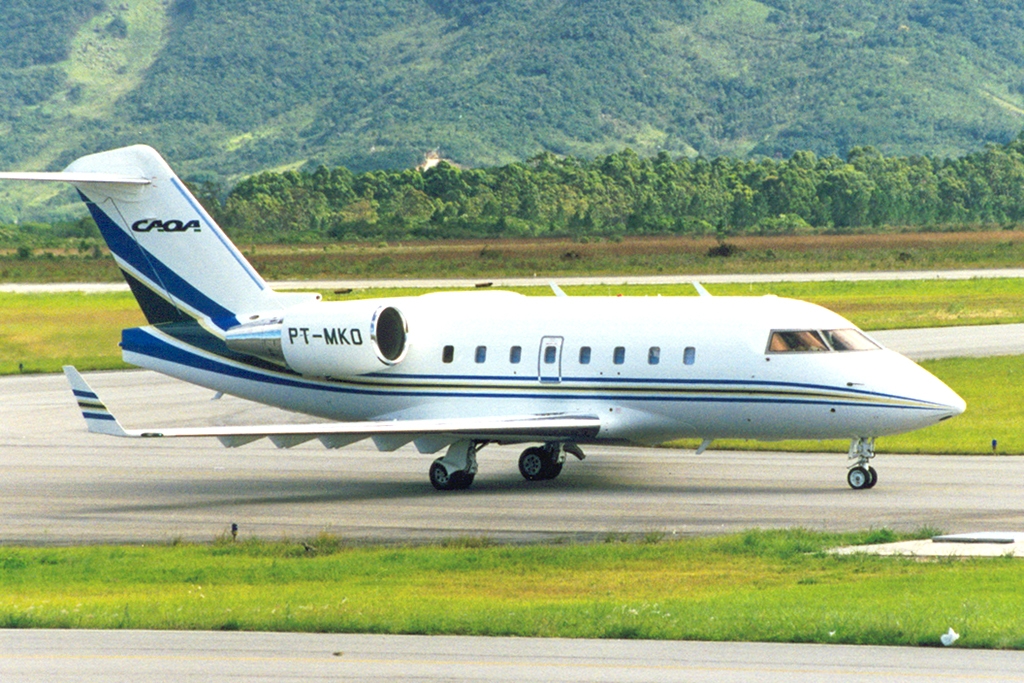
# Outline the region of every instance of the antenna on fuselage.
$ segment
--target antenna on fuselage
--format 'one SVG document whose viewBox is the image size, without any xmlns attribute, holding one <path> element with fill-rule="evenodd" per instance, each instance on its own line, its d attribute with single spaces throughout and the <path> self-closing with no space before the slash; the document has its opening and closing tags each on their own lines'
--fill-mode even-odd
<svg viewBox="0 0 1024 683">
<path fill-rule="evenodd" d="M 697 281 L 693 281 L 692 284 L 697 291 L 700 296 L 705 297 L 709 297 L 713 296 Z"/>
<path fill-rule="evenodd" d="M 565 297 L 568 295 L 554 282 L 552 281 L 548 283 L 556 297 Z"/>
</svg>

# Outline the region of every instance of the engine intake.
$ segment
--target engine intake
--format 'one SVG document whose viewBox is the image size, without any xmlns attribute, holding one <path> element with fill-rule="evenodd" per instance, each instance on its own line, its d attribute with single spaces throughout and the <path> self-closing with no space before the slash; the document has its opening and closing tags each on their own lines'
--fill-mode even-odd
<svg viewBox="0 0 1024 683">
<path fill-rule="evenodd" d="M 408 325 L 400 311 L 394 307 L 386 306 L 378 309 L 375 313 L 370 326 L 372 341 L 381 361 L 389 365 L 397 364 L 403 360 L 408 348 L 407 343 Z"/>
<path fill-rule="evenodd" d="M 226 331 L 225 341 L 229 349 L 284 365 L 302 375 L 322 377 L 340 377 L 367 374 L 402 362 L 408 351 L 408 324 L 402 313 L 395 307 L 368 302 L 330 302 L 301 307 L 287 311 L 281 316 L 244 324 Z"/>
</svg>

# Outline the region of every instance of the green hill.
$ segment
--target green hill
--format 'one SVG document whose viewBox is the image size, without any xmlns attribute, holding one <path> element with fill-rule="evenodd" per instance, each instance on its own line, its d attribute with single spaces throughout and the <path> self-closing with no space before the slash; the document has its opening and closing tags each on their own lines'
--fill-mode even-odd
<svg viewBox="0 0 1024 683">
<path fill-rule="evenodd" d="M 5 0 L 0 6 L 0 167 L 55 170 L 83 153 L 143 141 L 159 149 L 183 175 L 197 179 L 233 180 L 257 170 L 295 168 L 308 164 L 344 165 L 356 171 L 415 166 L 430 149 L 465 166 L 504 164 L 547 151 L 593 158 L 629 146 L 640 154 L 789 157 L 795 150 L 844 155 L 854 145 L 871 145 L 886 154 L 956 156 L 1014 138 L 1024 124 L 1024 6 L 1009 0 L 834 0 L 826 5 L 814 0 L 386 0 L 351 2 L 334 0 Z M 0 188 L 0 221 L 56 214 L 69 198 L 62 193 L 37 202 L 38 190 Z"/>
</svg>

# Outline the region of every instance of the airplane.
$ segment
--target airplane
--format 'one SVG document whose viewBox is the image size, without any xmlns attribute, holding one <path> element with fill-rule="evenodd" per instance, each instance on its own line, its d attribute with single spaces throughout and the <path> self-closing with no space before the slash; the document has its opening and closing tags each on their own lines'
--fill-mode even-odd
<svg viewBox="0 0 1024 683">
<path fill-rule="evenodd" d="M 446 453 L 431 462 L 428 481 L 438 490 L 468 489 L 477 473 L 477 452 L 486 444 L 529 444 L 517 463 L 523 478 L 532 481 L 555 479 L 569 454 L 583 460 L 585 444 L 653 445 L 676 439 L 701 439 L 698 456 L 716 439 L 850 439 L 847 483 L 854 489 L 872 489 L 879 477 L 871 463 L 877 437 L 928 427 L 964 412 L 965 400 L 923 368 L 881 345 L 840 315 L 811 303 L 773 296 L 713 297 L 697 283 L 698 297 L 570 297 L 552 283 L 555 296 L 529 297 L 506 291 L 443 292 L 368 300 L 323 301 L 319 294 L 277 292 L 260 276 L 154 148 L 139 145 L 83 156 L 58 173 L 2 172 L 0 179 L 71 183 L 86 204 L 149 325 L 123 330 L 120 344 L 125 362 L 227 394 L 330 421 L 319 423 L 218 427 L 125 429 L 73 367 L 64 368 L 90 432 L 134 438 L 214 437 L 230 448 L 265 438 L 287 449 L 315 439 L 332 449 L 370 438 L 380 451 L 393 451 L 410 443 L 422 454 Z"/>
</svg>

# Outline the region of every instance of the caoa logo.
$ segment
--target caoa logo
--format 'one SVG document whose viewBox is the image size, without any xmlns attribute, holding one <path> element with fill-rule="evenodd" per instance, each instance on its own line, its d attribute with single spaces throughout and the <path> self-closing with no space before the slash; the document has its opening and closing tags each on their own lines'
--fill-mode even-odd
<svg viewBox="0 0 1024 683">
<path fill-rule="evenodd" d="M 183 221 L 174 219 L 170 220 L 150 219 L 140 219 L 133 223 L 131 227 L 134 232 L 149 232 L 154 230 L 158 232 L 184 232 L 189 230 L 200 231 L 201 227 L 198 220 Z"/>
</svg>

